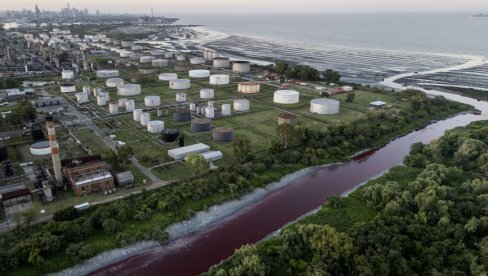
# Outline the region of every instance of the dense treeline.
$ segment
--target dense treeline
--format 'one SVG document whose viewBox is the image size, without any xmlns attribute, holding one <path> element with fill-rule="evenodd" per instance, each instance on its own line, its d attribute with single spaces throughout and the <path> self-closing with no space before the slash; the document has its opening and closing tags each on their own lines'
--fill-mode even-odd
<svg viewBox="0 0 488 276">
<path fill-rule="evenodd" d="M 6 89 L 17 88 L 21 86 L 22 82 L 15 78 L 9 77 L 5 78 L 0 78 L 0 90 L 2 89 Z"/>
<path fill-rule="evenodd" d="M 10 113 L 4 115 L 6 117 L 0 116 L 0 126 L 10 126 L 19 125 L 27 122 L 31 122 L 35 120 L 37 114 L 35 109 L 30 102 L 26 100 L 23 100 L 14 105 Z"/>
<path fill-rule="evenodd" d="M 406 167 L 400 167 L 351 194 L 360 204 L 354 210 L 349 198 L 332 198 L 319 213 L 289 227 L 276 237 L 256 245 L 242 247 L 233 257 L 210 270 L 208 275 L 418 275 L 486 275 L 488 267 L 488 122 L 476 122 L 465 128 L 448 132 L 445 136 L 429 145 L 415 144 L 405 162 Z M 366 221 L 351 221 L 346 228 L 337 222 L 344 219 L 333 215 L 357 212 L 369 208 L 376 214 Z"/>
<path fill-rule="evenodd" d="M 279 59 L 274 67 L 270 68 L 280 74 L 283 74 L 285 78 L 290 79 L 297 79 L 305 81 L 319 81 L 321 76 L 320 77 L 320 72 L 316 69 L 312 67 L 305 65 L 293 65 Z M 341 76 L 338 72 L 331 69 L 327 69 L 323 74 L 324 80 L 329 83 L 336 83 L 340 81 Z"/>
<path fill-rule="evenodd" d="M 409 112 L 402 112 L 395 107 L 370 111 L 368 118 L 349 124 L 330 125 L 320 129 L 310 129 L 299 127 L 281 127 L 277 129 L 279 141 L 271 141 L 267 156 L 257 158 L 250 154 L 250 145 L 248 139 L 239 139 L 233 143 L 235 162 L 232 166 L 210 171 L 199 176 L 205 169 L 196 169 L 193 178 L 154 190 L 103 205 L 93 206 L 90 210 L 80 211 L 70 208 L 60 211 L 54 215 L 53 220 L 43 224 L 22 226 L 0 237 L 0 274 L 20 270 L 24 274 L 42 274 L 59 270 L 103 251 L 126 245 L 141 240 L 153 240 L 166 241 L 168 236 L 165 230 L 168 225 L 192 217 L 195 212 L 237 197 L 280 178 L 284 175 L 315 164 L 343 159 L 349 154 L 366 147 L 381 143 L 417 125 L 429 122 L 433 118 L 440 118 L 464 110 L 465 106 L 448 102 L 442 99 L 430 100 L 415 91 L 409 91 L 397 97 L 411 97 L 413 101 L 413 108 L 420 104 L 429 108 L 413 109 Z M 132 154 L 129 149 L 124 156 Z"/>
</svg>

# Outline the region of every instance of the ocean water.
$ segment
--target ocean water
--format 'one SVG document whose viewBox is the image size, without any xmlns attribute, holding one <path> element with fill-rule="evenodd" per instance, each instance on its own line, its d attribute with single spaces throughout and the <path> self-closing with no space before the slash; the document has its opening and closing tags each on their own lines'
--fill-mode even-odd
<svg viewBox="0 0 488 276">
<path fill-rule="evenodd" d="M 204 24 L 207 29 L 233 35 L 244 36 L 279 42 L 294 42 L 351 47 L 357 48 L 449 54 L 460 55 L 477 55 L 488 56 L 488 19 L 478 19 L 470 18 L 471 14 L 457 13 L 448 14 L 422 13 L 390 13 L 386 14 L 255 14 L 251 15 L 239 14 L 222 14 L 178 15 L 182 24 Z"/>
</svg>

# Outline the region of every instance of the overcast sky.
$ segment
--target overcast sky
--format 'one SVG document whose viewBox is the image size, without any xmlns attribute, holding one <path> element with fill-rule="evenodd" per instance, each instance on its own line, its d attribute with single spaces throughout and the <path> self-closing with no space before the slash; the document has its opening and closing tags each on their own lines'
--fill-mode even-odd
<svg viewBox="0 0 488 276">
<path fill-rule="evenodd" d="M 305 13 L 358 12 L 488 12 L 488 0 L 362 0 L 71 0 L 71 7 L 86 8 L 93 11 L 98 9 L 103 12 L 121 13 L 126 12 L 150 14 L 150 8 L 154 9 L 155 14 L 198 13 L 222 13 L 226 12 L 241 13 Z M 32 9 L 36 3 L 41 9 L 52 10 L 58 10 L 67 5 L 68 1 L 52 0 L 1 0 L 0 9 Z"/>
</svg>

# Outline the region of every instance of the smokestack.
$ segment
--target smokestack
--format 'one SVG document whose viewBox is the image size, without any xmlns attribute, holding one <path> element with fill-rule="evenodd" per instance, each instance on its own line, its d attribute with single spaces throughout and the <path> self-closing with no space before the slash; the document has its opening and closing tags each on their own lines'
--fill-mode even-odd
<svg viewBox="0 0 488 276">
<path fill-rule="evenodd" d="M 59 155 L 59 148 L 56 137 L 54 124 L 52 116 L 47 116 L 45 117 L 46 121 L 46 126 L 48 133 L 49 140 L 51 149 L 51 153 L 53 165 L 53 168 L 57 186 L 62 186 L 63 184 L 63 179 L 61 163 Z"/>
</svg>

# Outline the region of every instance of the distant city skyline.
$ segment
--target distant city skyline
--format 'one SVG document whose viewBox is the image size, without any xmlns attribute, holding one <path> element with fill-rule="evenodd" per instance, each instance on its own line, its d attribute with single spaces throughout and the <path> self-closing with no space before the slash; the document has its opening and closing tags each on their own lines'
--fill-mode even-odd
<svg viewBox="0 0 488 276">
<path fill-rule="evenodd" d="M 87 9 L 93 12 L 97 10 L 107 13 L 123 13 L 148 14 L 153 7 L 155 14 L 202 13 L 330 13 L 389 12 L 488 12 L 488 0 L 467 0 L 460 2 L 456 0 L 404 0 L 400 1 L 386 0 L 306 0 L 297 1 L 277 0 L 269 0 L 265 1 L 257 0 L 176 0 L 172 1 L 142 0 L 137 1 L 129 0 L 107 0 L 103 1 L 87 0 L 62 1 L 56 0 L 40 0 L 36 1 L 28 0 L 7 0 L 2 3 L 1 10 L 20 10 L 25 9 L 34 10 L 36 3 L 41 10 L 60 10 L 68 5 L 80 9 Z"/>
</svg>

